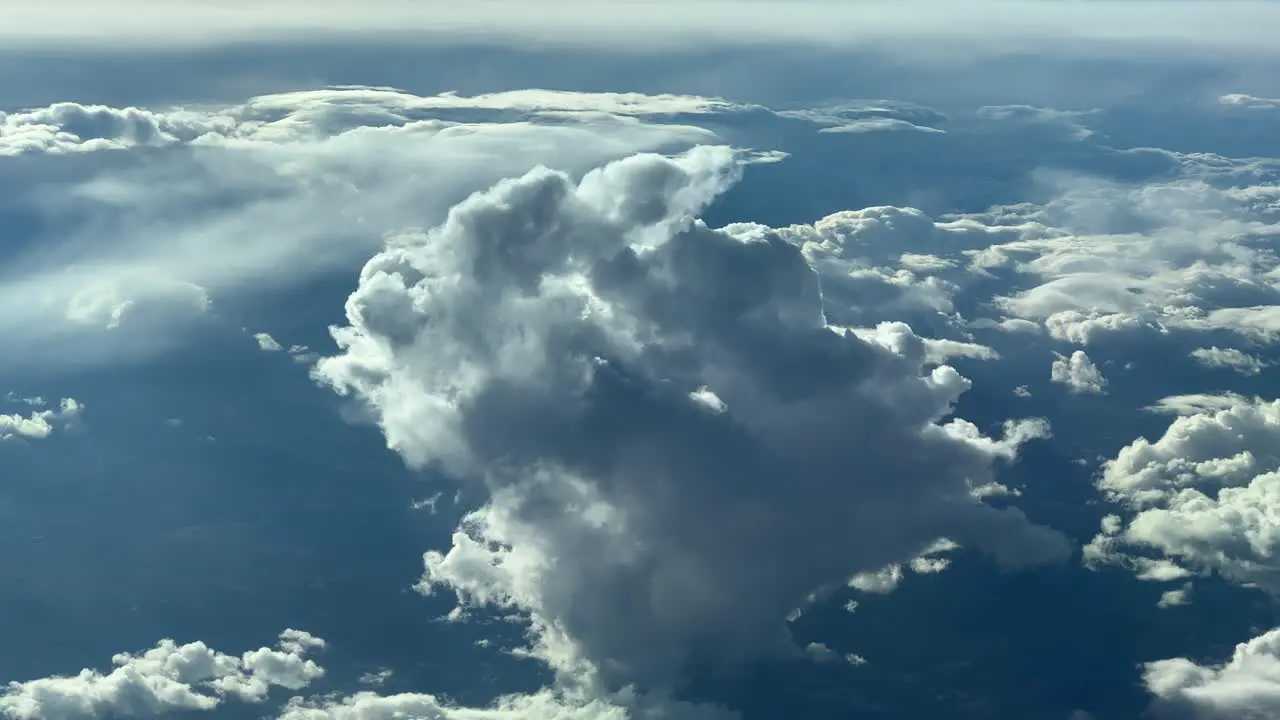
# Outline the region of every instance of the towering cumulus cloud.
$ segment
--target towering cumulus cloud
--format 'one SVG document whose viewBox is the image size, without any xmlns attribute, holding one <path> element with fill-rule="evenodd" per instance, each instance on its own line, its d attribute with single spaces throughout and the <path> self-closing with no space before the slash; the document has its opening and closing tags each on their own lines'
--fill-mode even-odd
<svg viewBox="0 0 1280 720">
<path fill-rule="evenodd" d="M 739 224 L 713 230 L 695 216 L 739 177 L 744 157 L 730 148 L 701 146 L 676 157 L 640 154 L 591 171 L 579 180 L 542 168 L 469 197 L 435 229 L 396 238 L 367 264 L 347 305 L 349 325 L 333 330 L 342 352 L 316 364 L 316 377 L 367 404 L 393 448 L 412 466 L 435 469 L 483 491 L 485 503 L 464 520 L 447 552 L 427 552 L 422 589 L 455 591 L 464 610 L 489 605 L 528 617 L 534 653 L 566 677 L 608 690 L 630 684 L 669 689 L 686 670 L 796 652 L 784 619 L 817 590 L 919 555 L 943 537 L 989 553 L 1009 569 L 1059 559 L 1069 550 L 1061 534 L 1032 524 L 1019 511 L 983 505 L 973 491 L 994 481 L 993 463 L 1013 459 L 1020 442 L 1046 433 L 1044 421 L 1008 421 L 1001 437 L 989 437 L 968 421 L 946 418 L 970 382 L 945 364 L 906 325 L 860 333 L 828 324 L 820 279 L 797 245 L 764 225 Z"/>
</svg>

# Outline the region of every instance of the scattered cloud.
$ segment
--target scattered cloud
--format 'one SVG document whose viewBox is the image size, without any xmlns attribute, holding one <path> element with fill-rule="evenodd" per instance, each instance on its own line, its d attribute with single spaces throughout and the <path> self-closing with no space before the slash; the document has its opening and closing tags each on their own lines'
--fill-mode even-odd
<svg viewBox="0 0 1280 720">
<path fill-rule="evenodd" d="M 1227 368 L 1244 375 L 1257 375 L 1270 364 L 1261 359 L 1235 348 L 1220 348 L 1216 346 L 1197 348 L 1190 355 L 1201 365 L 1212 368 Z"/>
<path fill-rule="evenodd" d="M 166 716 L 176 712 L 214 710 L 230 699 L 256 703 L 264 701 L 273 687 L 299 691 L 324 674 L 324 670 L 306 655 L 325 646 L 324 641 L 305 632 L 289 629 L 281 633 L 275 647 L 264 647 L 235 656 L 219 652 L 198 641 L 182 645 L 164 639 L 153 648 L 137 654 L 119 653 L 112 658 L 113 669 L 106 672 L 88 668 L 73 676 L 58 676 L 11 683 L 0 691 L 0 716 L 14 720 L 88 720 L 108 716 Z"/>
<path fill-rule="evenodd" d="M 1157 604 L 1158 608 L 1163 609 L 1182 606 L 1189 604 L 1189 595 L 1193 588 L 1193 584 L 1189 582 L 1180 587 L 1163 592 Z"/>
<path fill-rule="evenodd" d="M 41 409 L 33 409 L 25 414 L 20 413 L 0 414 L 0 442 L 16 439 L 38 440 L 46 438 L 60 426 L 65 427 L 71 425 L 81 417 L 84 407 L 80 402 L 72 398 L 64 398 L 54 407 L 47 407 L 44 398 L 15 398 L 10 395 L 9 402 L 16 402 Z"/>
<path fill-rule="evenodd" d="M 1175 658 L 1146 663 L 1142 677 L 1147 688 L 1158 700 L 1155 710 L 1158 717 L 1179 718 L 1194 718 L 1198 720 L 1260 720 L 1280 714 L 1280 630 L 1271 630 L 1237 646 L 1230 660 L 1221 665 L 1204 665 L 1187 658 Z"/>
<path fill-rule="evenodd" d="M 1100 370 L 1083 350 L 1075 350 L 1069 357 L 1055 353 L 1055 359 L 1051 366 L 1050 378 L 1052 382 L 1066 385 L 1073 393 L 1104 394 L 1107 383 Z"/>
<path fill-rule="evenodd" d="M 1280 564 L 1276 561 L 1280 524 L 1273 511 L 1280 487 L 1280 403 L 1232 395 L 1173 398 L 1167 405 L 1179 412 L 1159 439 L 1138 438 L 1105 463 L 1097 486 L 1107 499 L 1127 510 L 1129 517 L 1110 516 L 1084 554 L 1090 562 L 1112 562 L 1134 568 L 1143 578 L 1161 581 L 1178 579 L 1193 573 L 1213 572 L 1236 582 L 1280 594 Z"/>
</svg>

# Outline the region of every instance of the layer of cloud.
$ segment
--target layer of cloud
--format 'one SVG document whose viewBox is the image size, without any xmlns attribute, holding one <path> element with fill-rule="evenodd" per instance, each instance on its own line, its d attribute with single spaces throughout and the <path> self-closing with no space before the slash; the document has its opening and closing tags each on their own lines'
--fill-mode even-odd
<svg viewBox="0 0 1280 720">
<path fill-rule="evenodd" d="M 290 629 L 281 633 L 275 647 L 264 647 L 235 656 L 216 651 L 200 641 L 180 645 L 167 638 L 143 653 L 119 653 L 112 658 L 113 669 L 105 672 L 88 668 L 73 676 L 58 676 L 11 683 L 0 691 L 0 716 L 12 720 L 92 720 L 103 717 L 156 717 L 184 711 L 206 711 L 216 709 L 229 699 L 253 703 L 263 702 L 273 688 L 302 689 L 324 674 L 323 669 L 306 655 L 325 646 L 324 641 L 302 631 Z"/>
<path fill-rule="evenodd" d="M 162 110 L 81 106 L 73 102 L 0 116 L 0 154 L 36 155 L 41 161 L 7 166 L 0 177 L 31 210 L 49 217 L 79 219 L 68 229 L 46 237 L 19 222 L 0 281 L 0 335 L 13 350 L 2 363 L 48 366 L 93 362 L 105 352 L 143 353 L 172 339 L 173 329 L 216 309 L 218 296 L 300 285 L 320 273 L 360 263 L 390 230 L 439 223 L 449 207 L 475 189 L 543 164 L 574 173 L 634 152 L 716 141 L 713 133 L 690 125 L 645 123 L 638 116 L 706 113 L 727 103 L 690 97 L 524 91 L 468 98 L 450 94 L 425 98 L 380 88 L 337 88 L 254 98 L 240 105 Z M 65 162 L 83 163 L 83 172 L 61 174 Z"/>
<path fill-rule="evenodd" d="M 453 591 L 464 609 L 491 606 L 523 614 L 531 623 L 532 652 L 567 677 L 613 689 L 634 681 L 648 688 L 671 687 L 688 669 L 797 653 L 784 622 L 814 591 L 922 554 L 943 536 L 990 554 L 1009 569 L 1064 558 L 1070 549 L 1062 535 L 1030 523 L 1019 511 L 984 506 L 973 491 L 994 481 L 993 463 L 1013 459 L 1020 443 L 1047 433 L 1044 421 L 1009 421 L 998 438 L 949 413 L 970 382 L 935 358 L 940 354 L 985 354 L 974 347 L 932 346 L 901 324 L 862 334 L 829 324 L 829 317 L 849 314 L 854 298 L 848 288 L 827 289 L 829 273 L 811 263 L 808 234 L 745 223 L 712 229 L 694 217 L 742 172 L 737 152 L 708 145 L 678 156 L 636 155 L 574 179 L 543 169 L 496 185 L 456 206 L 442 226 L 397 237 L 367 264 L 347 305 L 348 326 L 333 329 L 342 353 L 318 362 L 316 377 L 363 402 L 393 448 L 415 467 L 433 467 L 486 490 L 489 501 L 466 517 L 446 552 L 428 552 L 421 589 Z"/>
<path fill-rule="evenodd" d="M 1 333 L 22 347 L 4 362 L 88 363 L 106 348 L 139 354 L 172 338 L 163 330 L 217 311 L 219 296 L 295 284 L 366 257 L 389 231 L 432 225 L 473 189 L 545 164 L 576 176 L 593 166 L 637 151 L 674 149 L 718 140 L 698 123 L 725 127 L 765 119 L 803 123 L 823 132 L 886 119 L 936 129 L 956 120 L 928 107 L 882 100 L 850 101 L 807 110 L 777 110 L 710 97 L 522 90 L 469 97 L 453 94 L 418 96 L 386 88 L 344 87 L 262 96 L 237 105 L 162 109 L 118 108 L 62 103 L 0 117 L 0 154 L 95 156 L 91 166 L 104 169 L 41 183 L 39 172 L 15 187 L 46 216 L 85 219 L 69 236 L 29 238 L 0 277 Z M 835 213 L 810 225 L 777 228 L 823 274 L 825 295 L 857 297 L 828 307 L 832 323 L 862 329 L 889 320 L 964 322 L 971 330 L 1036 331 L 1042 327 L 1054 338 L 1084 345 L 1108 333 L 1230 330 L 1266 343 L 1280 331 L 1276 260 L 1266 249 L 1278 214 L 1275 169 L 1263 162 L 1148 150 L 1119 152 L 1098 144 L 1086 125 L 1092 113 L 1005 105 L 958 117 L 969 138 L 1000 128 L 1042 126 L 1059 144 L 1177 168 L 1181 178 L 1149 185 L 1123 185 L 1088 177 L 1043 175 L 1055 199 L 1039 205 L 1000 206 L 982 213 L 933 218 L 911 207 L 872 207 Z M 54 352 L 48 344 L 75 336 L 78 352 Z M 961 332 L 947 341 L 975 343 Z"/>
</svg>

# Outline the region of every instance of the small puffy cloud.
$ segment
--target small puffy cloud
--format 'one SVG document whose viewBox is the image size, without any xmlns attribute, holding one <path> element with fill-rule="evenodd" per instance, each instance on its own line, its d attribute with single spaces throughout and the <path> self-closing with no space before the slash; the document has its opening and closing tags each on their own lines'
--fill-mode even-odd
<svg viewBox="0 0 1280 720">
<path fill-rule="evenodd" d="M 1201 664 L 1187 658 L 1174 658 L 1145 663 L 1142 678 L 1146 687 L 1157 699 L 1154 709 L 1156 717 L 1180 720 L 1191 718 L 1198 720 L 1263 720 L 1280 716 L 1280 629 L 1275 629 L 1237 645 L 1231 658 L 1221 665 Z"/>
<path fill-rule="evenodd" d="M 1065 385 L 1074 393 L 1082 393 L 1101 394 L 1105 392 L 1107 381 L 1085 351 L 1077 350 L 1068 356 L 1055 353 L 1055 359 L 1051 366 L 1050 381 Z"/>
<path fill-rule="evenodd" d="M 254 339 L 261 350 L 267 352 L 280 352 L 285 348 L 270 334 L 263 332 L 253 334 Z"/>
<path fill-rule="evenodd" d="M 1105 464 L 1097 485 L 1107 499 L 1130 511 L 1129 517 L 1110 516 L 1084 553 L 1088 562 L 1114 562 L 1134 569 L 1141 578 L 1159 581 L 1177 580 L 1193 573 L 1215 572 L 1232 581 L 1280 594 L 1280 522 L 1274 512 L 1280 493 L 1280 402 L 1231 395 L 1210 400 L 1193 398 L 1171 403 L 1180 412 L 1158 440 L 1136 439 Z"/>
<path fill-rule="evenodd" d="M 1255 110 L 1263 110 L 1280 109 L 1280 99 L 1260 97 L 1241 93 L 1231 93 L 1219 97 L 1219 103 L 1227 107 Z"/>
<path fill-rule="evenodd" d="M 1161 609 L 1165 609 L 1173 607 L 1177 607 L 1189 604 L 1189 594 L 1193 588 L 1193 584 L 1188 582 L 1181 587 L 1163 592 L 1157 603 L 1157 607 Z"/>
<path fill-rule="evenodd" d="M 876 571 L 858 573 L 848 581 L 848 586 L 862 592 L 874 594 L 884 594 L 891 593 L 899 587 L 903 578 L 902 566 L 898 564 L 893 564 Z"/>
<path fill-rule="evenodd" d="M 38 408 L 30 410 L 25 414 L 18 412 L 5 414 L 0 412 L 0 441 L 19 439 L 37 440 L 46 438 L 60 426 L 65 427 L 74 423 L 80 418 L 84 408 L 83 404 L 73 398 L 64 398 L 54 407 L 47 407 L 43 398 L 25 398 L 17 399 L 10 397 L 10 403 L 15 401 Z"/>
<path fill-rule="evenodd" d="M 219 652 L 198 641 L 181 645 L 167 639 L 140 654 L 120 653 L 112 658 L 113 669 L 105 672 L 88 668 L 73 676 L 59 676 L 10 683 L 0 691 L 0 717 L 12 720 L 92 720 L 99 717 L 164 716 L 183 711 L 210 711 L 222 705 L 228 698 L 255 703 L 264 701 L 272 687 L 300 690 L 325 673 L 307 654 L 324 646 L 324 641 L 305 632 L 291 629 L 282 632 L 274 648 L 261 648 L 236 656 Z"/>
<path fill-rule="evenodd" d="M 851 588 L 867 593 L 876 594 L 887 594 L 897 590 L 904 578 L 903 564 L 895 563 L 873 572 L 862 572 L 852 577 L 847 584 Z M 946 538 L 941 538 L 929 546 L 919 555 L 906 564 L 906 567 L 916 574 L 932 574 L 944 571 L 950 566 L 950 559 L 941 555 L 959 548 L 958 544 Z M 851 613 L 858 603 L 852 601 L 852 607 L 845 606 Z"/>
<path fill-rule="evenodd" d="M 1213 368 L 1227 368 L 1244 375 L 1257 375 L 1270 364 L 1261 359 L 1235 348 L 1220 348 L 1216 346 L 1193 349 L 1190 356 L 1203 366 Z"/>
<path fill-rule="evenodd" d="M 950 413 L 971 382 L 938 358 L 990 355 L 974 345 L 930 345 L 904 325 L 880 328 L 868 339 L 828 321 L 859 302 L 851 287 L 827 284 L 848 274 L 835 229 L 738 224 L 716 229 L 696 220 L 696 214 L 738 177 L 742 157 L 725 147 L 704 146 L 673 157 L 641 154 L 603 166 L 578 179 L 542 169 L 499 183 L 455 206 L 441 226 L 396 237 L 366 265 L 346 306 L 348 325 L 332 330 L 341 352 L 316 363 L 315 377 L 368 406 L 392 448 L 414 467 L 436 467 L 463 484 L 481 487 L 489 500 L 464 518 L 447 550 L 427 552 L 421 590 L 454 592 L 463 609 L 491 606 L 523 615 L 531 625 L 532 653 L 566 676 L 612 688 L 635 682 L 648 689 L 669 687 L 698 664 L 731 665 L 774 654 L 795 655 L 785 618 L 816 591 L 924 554 L 943 536 L 990 555 L 1008 569 L 1065 558 L 1070 544 L 1057 532 L 1033 524 L 1016 509 L 996 509 L 975 498 L 975 489 L 995 482 L 994 464 L 1014 459 L 1021 443 L 1048 433 L 1044 421 L 1010 421 L 996 438 Z M 873 234 L 884 218 L 939 233 L 930 219 L 883 210 L 862 226 Z"/>
</svg>

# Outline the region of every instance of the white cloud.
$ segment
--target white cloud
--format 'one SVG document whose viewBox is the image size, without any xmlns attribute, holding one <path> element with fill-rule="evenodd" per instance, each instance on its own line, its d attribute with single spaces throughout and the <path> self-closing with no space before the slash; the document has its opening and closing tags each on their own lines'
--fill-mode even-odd
<svg viewBox="0 0 1280 720">
<path fill-rule="evenodd" d="M 30 410 L 26 414 L 18 413 L 0 414 L 0 442 L 15 439 L 37 440 L 46 438 L 60 425 L 65 427 L 75 423 L 83 413 L 84 405 L 72 398 L 63 398 L 55 408 L 44 407 L 46 403 L 42 398 L 24 398 L 15 400 L 30 406 L 43 408 Z M 11 396 L 10 402 L 15 401 Z"/>
<path fill-rule="evenodd" d="M 270 334 L 264 332 L 260 332 L 253 335 L 255 341 L 260 349 L 266 352 L 280 352 L 285 348 Z"/>
<path fill-rule="evenodd" d="M 186 144 L 243 147 L 257 142 L 298 143 L 342 134 L 358 127 L 402 127 L 408 124 L 463 114 L 486 121 L 543 118 L 573 119 L 583 122 L 616 122 L 616 118 L 632 118 L 758 111 L 768 112 L 766 108 L 695 96 L 608 92 L 588 93 L 527 88 L 468 97 L 451 92 L 428 96 L 418 96 L 390 88 L 351 86 L 281 93 L 253 98 L 244 104 L 195 110 L 182 108 L 155 109 L 60 102 L 47 107 L 0 113 L 0 157 L 36 153 L 58 154 Z"/>
<path fill-rule="evenodd" d="M 1220 348 L 1216 346 L 1195 348 L 1191 353 L 1192 358 L 1205 367 L 1231 369 L 1243 375 L 1257 375 L 1270 364 L 1261 359 L 1235 348 Z"/>
<path fill-rule="evenodd" d="M 1163 592 L 1157 604 L 1157 608 L 1164 609 L 1182 606 L 1189 604 L 1189 600 L 1188 596 L 1193 588 L 1193 584 L 1189 582 L 1178 588 Z"/>
<path fill-rule="evenodd" d="M 1146 663 L 1142 678 L 1147 688 L 1158 700 L 1155 710 L 1157 717 L 1192 718 L 1199 720 L 1262 720 L 1280 716 L 1280 630 L 1272 630 L 1237 646 L 1230 660 L 1221 665 L 1203 665 L 1187 658 L 1175 658 Z"/>
<path fill-rule="evenodd" d="M 1274 512 L 1280 488 L 1280 403 L 1224 395 L 1212 402 L 1204 398 L 1182 398 L 1168 404 L 1181 412 L 1155 442 L 1140 438 L 1120 450 L 1116 457 L 1105 464 L 1098 486 L 1107 498 L 1131 512 L 1127 520 L 1114 515 L 1085 551 L 1087 562 L 1114 562 L 1134 568 L 1144 580 L 1168 581 L 1185 577 L 1190 573 L 1215 572 L 1235 582 L 1259 587 L 1271 593 L 1280 593 L 1280 521 Z"/>
<path fill-rule="evenodd" d="M 1016 270 L 1025 289 L 995 297 L 995 306 L 1010 316 L 1041 322 L 1056 339 L 1086 345 L 1109 333 L 1229 330 L 1265 342 L 1280 337 L 1280 294 L 1271 278 L 1279 272 L 1276 257 L 1268 248 L 1280 230 L 1262 197 L 1271 185 L 1249 184 L 1250 192 L 1221 189 L 1219 175 L 1229 174 L 1244 164 L 1222 159 L 1221 167 L 1195 156 L 1181 156 L 1185 180 L 1130 187 L 1088 178 L 1052 178 L 1060 195 L 1045 205 L 1020 205 L 967 216 L 973 222 L 1017 228 L 1019 239 L 968 252 L 975 271 Z"/>
<path fill-rule="evenodd" d="M 298 691 L 323 675 L 323 669 L 305 655 L 324 646 L 324 641 L 305 632 L 291 629 L 282 632 L 275 648 L 261 648 L 236 656 L 220 653 L 200 641 L 181 645 L 167 639 L 140 654 L 120 653 L 112 658 L 113 669 L 106 672 L 88 668 L 73 676 L 56 676 L 21 682 L 10 682 L 0 693 L 0 716 L 14 720 L 92 720 L 99 717 L 164 716 L 177 712 L 214 710 L 230 698 L 253 703 L 264 701 L 273 686 Z"/>
<path fill-rule="evenodd" d="M 853 576 L 848 582 L 849 586 L 862 592 L 877 594 L 886 594 L 895 591 L 899 586 L 903 578 L 902 566 L 895 563 L 876 571 L 859 573 Z"/>
<path fill-rule="evenodd" d="M 1240 93 L 1232 93 L 1220 96 L 1219 101 L 1222 105 L 1253 110 L 1261 110 L 1280 109 L 1280 99 L 1259 97 Z"/>
<path fill-rule="evenodd" d="M 387 720 L 403 718 L 423 718 L 433 720 L 735 720 L 736 714 L 711 706 L 669 700 L 655 701 L 628 693 L 607 697 L 588 697 L 545 690 L 535 693 L 501 697 L 489 706 L 481 708 L 460 706 L 433 695 L 422 693 L 383 695 L 372 692 L 362 692 L 351 695 L 291 699 L 276 720 Z"/>
<path fill-rule="evenodd" d="M 876 594 L 886 594 L 895 591 L 904 579 L 903 564 L 895 563 L 876 571 L 858 573 L 847 582 L 848 586 L 862 592 Z M 906 567 L 916 574 L 931 574 L 945 571 L 950 565 L 950 559 L 939 555 L 959 548 L 958 544 L 945 538 L 936 541 L 908 563 Z M 852 600 L 852 607 L 845 606 L 851 613 L 858 604 Z"/>
<path fill-rule="evenodd" d="M 1061 535 L 974 499 L 974 488 L 994 482 L 992 463 L 1013 458 L 1021 442 L 1048 434 L 1044 421 L 1007 422 L 1003 438 L 990 438 L 962 419 L 945 419 L 970 382 L 946 364 L 927 368 L 930 345 L 904 325 L 891 327 L 871 341 L 828 325 L 828 316 L 847 311 L 848 292 L 828 294 L 827 273 L 810 265 L 812 231 L 740 224 L 714 230 L 692 218 L 739 174 L 740 157 L 724 147 L 705 146 L 673 158 L 642 154 L 602 167 L 576 182 L 564 174 L 540 170 L 506 181 L 455 206 L 442 226 L 397 238 L 367 264 L 347 305 L 348 326 L 332 331 L 343 353 L 318 361 L 316 377 L 367 404 L 392 447 L 413 467 L 437 467 L 464 483 L 483 483 L 490 500 L 465 518 L 447 551 L 427 553 L 423 590 L 455 592 L 463 608 L 491 605 L 528 617 L 537 655 L 567 678 L 591 678 L 608 688 L 635 681 L 650 689 L 675 683 L 695 659 L 729 665 L 773 653 L 794 654 L 784 619 L 812 593 L 857 574 L 916 558 L 942 536 L 992 554 L 1007 568 L 1064 558 L 1069 546 Z M 934 353 L 984 353 L 971 347 L 934 346 Z"/>
<path fill-rule="evenodd" d="M 1050 378 L 1052 382 L 1066 385 L 1074 393 L 1082 393 L 1101 394 L 1105 392 L 1107 381 L 1085 351 L 1076 350 L 1069 357 L 1055 353 L 1055 359 L 1051 366 Z"/>
<path fill-rule="evenodd" d="M 1241 395 L 1233 393 L 1211 394 L 1202 393 L 1170 396 L 1163 397 L 1146 410 L 1158 413 L 1177 415 L 1193 415 L 1217 412 L 1223 410 L 1228 410 L 1239 405 L 1248 403 L 1248 399 Z"/>
</svg>

